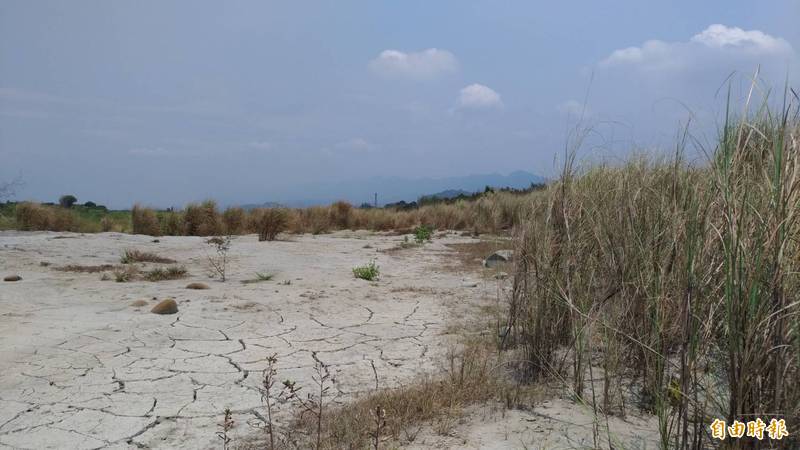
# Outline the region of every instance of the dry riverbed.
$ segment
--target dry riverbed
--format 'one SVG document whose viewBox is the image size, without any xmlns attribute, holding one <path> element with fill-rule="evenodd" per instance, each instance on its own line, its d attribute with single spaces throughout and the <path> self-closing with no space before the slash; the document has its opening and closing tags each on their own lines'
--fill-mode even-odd
<svg viewBox="0 0 800 450">
<path fill-rule="evenodd" d="M 336 377 L 337 403 L 374 386 L 373 364 L 383 386 L 389 387 L 433 370 L 448 348 L 447 325 L 450 314 L 494 295 L 495 287 L 439 266 L 450 251 L 445 244 L 472 240 L 452 235 L 422 247 L 385 253 L 380 251 L 397 246 L 402 238 L 364 233 L 344 233 L 316 236 L 291 236 L 286 241 L 258 242 L 254 235 L 233 238 L 227 282 L 214 281 L 209 275 L 207 256 L 214 250 L 197 237 L 148 237 L 110 233 L 94 235 L 0 232 L 0 274 L 20 274 L 22 281 L 0 283 L 0 445 L 24 448 L 174 447 L 199 448 L 219 446 L 215 433 L 224 408 L 232 408 L 237 425 L 232 435 L 248 433 L 246 423 L 259 420 L 262 405 L 258 388 L 267 357 L 277 353 L 279 376 L 310 386 L 314 351 Z M 155 282 L 101 280 L 102 274 L 59 271 L 58 267 L 117 265 L 125 249 L 137 249 L 173 259 L 189 271 L 186 279 Z M 351 269 L 375 259 L 382 275 L 376 283 L 353 278 Z M 175 298 L 180 309 L 176 315 L 150 314 L 153 305 L 165 298 Z M 241 283 L 258 273 L 275 275 L 269 282 Z M 209 290 L 189 290 L 184 287 L 193 280 L 209 284 Z"/>
<path fill-rule="evenodd" d="M 22 280 L 0 283 L 0 448 L 221 448 L 217 433 L 224 409 L 231 408 L 235 425 L 230 433 L 234 446 L 255 434 L 265 414 L 259 389 L 268 357 L 277 355 L 278 378 L 295 380 L 299 386 L 313 387 L 314 351 L 336 380 L 327 400 L 332 407 L 373 391 L 376 373 L 381 388 L 397 387 L 423 375 L 439 373 L 448 353 L 467 323 L 488 323 L 487 306 L 497 306 L 507 292 L 509 281 L 495 278 L 474 259 L 493 243 L 476 244 L 476 255 L 454 250 L 479 240 L 452 233 L 440 236 L 424 246 L 401 249 L 404 237 L 364 232 L 345 232 L 316 236 L 291 236 L 275 242 L 258 242 L 255 236 L 235 236 L 229 253 L 228 280 L 223 283 L 211 276 L 207 257 L 215 252 L 202 238 L 136 236 L 113 233 L 93 234 L 0 232 L 0 276 L 19 274 Z M 506 410 L 493 403 L 472 406 L 443 432 L 438 424 L 422 425 L 410 439 L 391 445 L 412 448 L 565 448 L 592 446 L 594 418 L 586 408 L 553 396 L 526 411 Z M 138 263 L 141 272 L 157 267 L 184 266 L 188 276 L 176 280 L 115 282 L 113 271 L 128 248 L 176 260 L 174 264 Z M 655 440 L 653 419 L 611 419 L 604 427 L 631 447 L 648 446 Z M 376 260 L 382 276 L 375 283 L 353 278 L 352 268 Z M 149 310 L 165 297 L 177 300 L 178 314 L 156 315 Z M 278 414 L 286 418 L 292 411 L 290 404 L 278 405 Z M 209 290 L 185 289 L 190 282 L 206 283 Z M 273 275 L 270 280 L 254 282 L 257 273 Z"/>
</svg>

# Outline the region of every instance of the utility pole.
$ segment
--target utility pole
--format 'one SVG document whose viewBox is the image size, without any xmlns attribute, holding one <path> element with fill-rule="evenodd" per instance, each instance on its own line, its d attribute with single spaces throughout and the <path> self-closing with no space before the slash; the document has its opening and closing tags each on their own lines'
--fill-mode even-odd
<svg viewBox="0 0 800 450">
<path fill-rule="evenodd" d="M 375 193 L 374 194 L 374 207 L 376 208 L 378 207 L 377 194 L 378 196 L 377 192 Z"/>
</svg>

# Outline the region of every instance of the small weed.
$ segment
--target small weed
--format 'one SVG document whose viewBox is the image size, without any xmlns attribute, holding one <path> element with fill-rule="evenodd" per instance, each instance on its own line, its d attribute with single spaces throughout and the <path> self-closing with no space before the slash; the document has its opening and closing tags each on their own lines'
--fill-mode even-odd
<svg viewBox="0 0 800 450">
<path fill-rule="evenodd" d="M 433 232 L 433 229 L 425 225 L 420 225 L 413 230 L 414 237 L 416 244 L 422 244 L 427 241 L 431 241 L 432 236 Z"/>
<path fill-rule="evenodd" d="M 368 281 L 372 281 L 377 280 L 380 274 L 379 268 L 374 260 L 369 263 L 369 264 L 361 266 L 356 267 L 352 269 L 353 273 L 356 278 L 363 279 Z"/>
<path fill-rule="evenodd" d="M 255 274 L 255 278 L 241 281 L 244 284 L 249 284 L 263 282 L 270 281 L 274 278 L 274 274 L 266 273 L 262 273 L 256 272 Z"/>
<path fill-rule="evenodd" d="M 226 281 L 228 257 L 228 253 L 231 247 L 232 242 L 232 238 L 229 234 L 228 236 L 216 236 L 208 239 L 206 243 L 214 247 L 217 256 L 207 256 L 209 264 L 214 272 L 219 275 L 222 282 Z"/>
</svg>

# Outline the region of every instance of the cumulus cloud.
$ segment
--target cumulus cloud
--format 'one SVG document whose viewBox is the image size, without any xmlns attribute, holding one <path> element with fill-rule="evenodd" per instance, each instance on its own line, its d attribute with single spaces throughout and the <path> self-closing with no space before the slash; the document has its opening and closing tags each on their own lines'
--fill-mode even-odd
<svg viewBox="0 0 800 450">
<path fill-rule="evenodd" d="M 796 58 L 794 50 L 786 40 L 772 36 L 758 30 L 746 30 L 736 27 L 730 27 L 720 24 L 713 24 L 687 41 L 669 42 L 658 40 L 648 40 L 641 45 L 616 50 L 600 62 L 601 68 L 622 67 L 634 67 L 644 71 L 671 71 L 704 67 L 726 61 L 731 62 L 741 61 L 756 64 L 765 61 L 786 63 Z"/>
<path fill-rule="evenodd" d="M 495 108 L 502 107 L 503 103 L 499 94 L 492 89 L 484 85 L 475 83 L 461 89 L 458 100 L 458 106 L 461 108 L 474 109 Z"/>
<path fill-rule="evenodd" d="M 383 76 L 397 78 L 404 78 L 416 80 L 429 80 L 458 71 L 458 61 L 453 54 L 445 50 L 431 48 L 418 52 L 405 52 L 397 50 L 385 50 L 369 63 L 370 70 Z"/>
</svg>

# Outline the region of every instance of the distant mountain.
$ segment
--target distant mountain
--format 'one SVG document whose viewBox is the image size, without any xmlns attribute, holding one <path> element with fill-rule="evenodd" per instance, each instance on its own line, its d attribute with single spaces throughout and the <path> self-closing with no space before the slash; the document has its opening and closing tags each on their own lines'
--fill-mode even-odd
<svg viewBox="0 0 800 450">
<path fill-rule="evenodd" d="M 460 189 L 449 189 L 447 190 L 432 194 L 425 194 L 424 197 L 432 199 L 450 199 L 458 197 L 462 195 L 468 196 L 474 192 L 472 192 Z"/>
<path fill-rule="evenodd" d="M 303 186 L 303 196 L 301 197 L 294 193 L 284 196 L 282 203 L 289 206 L 305 206 L 327 204 L 339 200 L 345 200 L 355 205 L 374 202 L 374 196 L 377 192 L 379 205 L 401 201 L 414 201 L 422 196 L 432 194 L 457 196 L 461 193 L 468 194 L 484 190 L 486 186 L 497 188 L 508 187 L 520 189 L 528 187 L 533 183 L 545 183 L 548 179 L 525 171 L 516 171 L 505 175 L 496 173 L 488 174 L 476 174 L 456 177 L 434 178 L 375 177 L 358 179 L 329 183 L 316 183 Z"/>
</svg>

